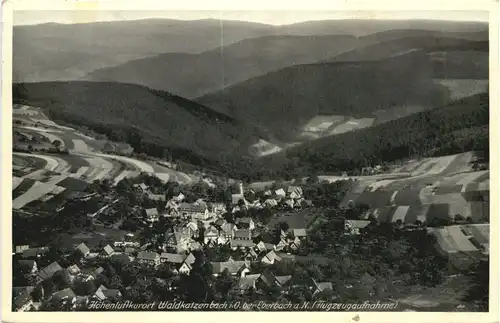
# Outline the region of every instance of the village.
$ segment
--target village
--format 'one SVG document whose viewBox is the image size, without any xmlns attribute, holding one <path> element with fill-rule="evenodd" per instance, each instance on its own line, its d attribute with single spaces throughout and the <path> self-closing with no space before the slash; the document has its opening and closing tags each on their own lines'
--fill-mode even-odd
<svg viewBox="0 0 500 323">
<path fill-rule="evenodd" d="M 239 299 L 292 302 L 311 300 L 341 300 L 394 299 L 394 282 L 409 281 L 420 284 L 436 285 L 442 283 L 447 270 L 453 273 L 470 268 L 488 256 L 489 224 L 458 217 L 451 223 L 427 228 L 422 221 L 406 221 L 400 207 L 385 207 L 392 210 L 392 215 L 379 215 L 375 205 L 367 205 L 359 198 L 342 205 L 355 191 L 359 181 L 346 178 L 331 183 L 308 181 L 295 185 L 276 183 L 262 190 L 247 188 L 240 181 L 221 189 L 203 182 L 193 186 L 165 183 L 152 175 L 142 174 L 135 178 L 125 178 L 115 186 L 106 180 L 92 183 L 61 200 L 54 218 L 61 232 L 69 233 L 56 244 L 41 245 L 33 239 L 33 244 L 16 245 L 13 257 L 14 293 L 13 306 L 16 311 L 47 310 L 89 310 L 89 304 L 96 301 L 112 303 L 124 300 L 135 302 L 175 300 L 200 301 L 234 301 Z M 410 249 L 419 248 L 423 245 L 422 255 L 413 255 L 419 259 L 436 258 L 436 265 L 442 262 L 442 268 L 431 268 L 427 278 L 423 278 L 419 262 L 405 272 L 395 269 Z M 398 256 L 382 254 L 383 265 L 375 258 L 367 261 L 350 259 L 355 253 L 366 254 L 363 244 L 372 244 L 377 251 L 382 237 L 387 248 L 395 248 Z M 454 248 L 444 237 L 451 235 L 457 244 Z M 416 244 L 407 245 L 403 238 Z M 465 252 L 467 257 L 454 257 Z M 368 192 L 376 197 L 380 192 Z M 424 240 L 432 241 L 430 248 Z"/>
</svg>

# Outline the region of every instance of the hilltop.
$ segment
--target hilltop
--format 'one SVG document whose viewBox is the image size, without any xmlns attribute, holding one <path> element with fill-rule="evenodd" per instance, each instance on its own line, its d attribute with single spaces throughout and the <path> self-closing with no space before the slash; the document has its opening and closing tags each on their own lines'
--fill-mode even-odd
<svg viewBox="0 0 500 323">
<path fill-rule="evenodd" d="M 165 92 L 151 90 L 137 85 L 113 83 L 79 82 L 67 82 L 23 83 L 14 85 L 14 101 L 42 108 L 52 120 L 68 124 L 82 125 L 101 133 L 116 141 L 125 141 L 131 144 L 136 151 L 155 156 L 169 155 L 180 160 L 197 164 L 216 165 L 228 155 L 244 156 L 249 154 L 246 148 L 252 141 L 257 131 L 234 119 L 191 101 Z"/>
<path fill-rule="evenodd" d="M 156 56 L 138 60 L 134 60 L 118 66 L 96 70 L 88 74 L 84 79 L 95 81 L 111 81 L 138 84 L 161 90 L 166 90 L 187 98 L 194 98 L 272 71 L 293 65 L 317 62 L 354 49 L 359 45 L 360 41 L 355 37 L 347 35 L 334 35 L 332 36 L 268 36 L 243 40 L 239 42 L 199 54 L 173 53 L 167 53 Z"/>
</svg>

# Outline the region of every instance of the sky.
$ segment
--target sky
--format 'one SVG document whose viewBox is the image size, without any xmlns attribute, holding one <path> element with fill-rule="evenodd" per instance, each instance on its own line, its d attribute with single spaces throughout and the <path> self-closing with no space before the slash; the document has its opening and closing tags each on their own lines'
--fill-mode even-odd
<svg viewBox="0 0 500 323">
<path fill-rule="evenodd" d="M 273 11 L 196 11 L 192 10 L 176 11 L 106 11 L 102 10 L 98 11 L 72 10 L 73 11 L 51 10 L 23 11 L 16 10 L 14 14 L 14 25 L 31 25 L 45 23 L 59 23 L 63 24 L 84 23 L 99 21 L 113 21 L 134 20 L 156 18 L 176 19 L 183 20 L 214 19 L 235 20 L 253 22 L 275 25 L 283 25 L 307 21 L 322 20 L 350 19 L 354 18 L 363 19 L 392 19 L 396 20 L 417 19 L 470 21 L 488 21 L 488 11 L 435 11 L 406 11 L 402 10 L 396 11 Z"/>
</svg>

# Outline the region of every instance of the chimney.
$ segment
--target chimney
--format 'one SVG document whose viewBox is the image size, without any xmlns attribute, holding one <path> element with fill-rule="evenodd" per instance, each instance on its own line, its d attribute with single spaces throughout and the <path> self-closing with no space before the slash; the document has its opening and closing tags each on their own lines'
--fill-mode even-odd
<svg viewBox="0 0 500 323">
<path fill-rule="evenodd" d="M 243 185 L 241 181 L 239 184 L 239 195 L 243 195 L 242 196 L 244 195 L 243 190 Z"/>
</svg>

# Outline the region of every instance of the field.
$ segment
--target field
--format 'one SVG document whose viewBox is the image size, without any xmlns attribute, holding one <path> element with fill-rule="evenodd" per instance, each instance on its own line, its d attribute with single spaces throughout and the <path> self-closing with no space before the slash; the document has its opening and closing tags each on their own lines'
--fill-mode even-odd
<svg viewBox="0 0 500 323">
<path fill-rule="evenodd" d="M 452 100 L 456 100 L 474 95 L 488 91 L 489 80 L 485 79 L 436 79 L 435 82 L 445 86 L 449 89 L 450 93 L 450 97 Z"/>
<path fill-rule="evenodd" d="M 479 189 L 483 186 L 488 188 L 489 176 L 489 171 L 472 171 L 470 163 L 473 154 L 466 153 L 462 154 L 410 161 L 393 170 L 397 172 L 408 172 L 412 174 L 405 177 L 387 179 L 382 177 L 376 180 L 374 176 L 358 176 L 355 184 L 346 195 L 340 206 L 346 207 L 351 200 L 357 203 L 364 203 L 369 205 L 371 210 L 367 215 L 375 212 L 381 221 L 394 221 L 398 219 L 411 224 L 417 220 L 424 221 L 434 218 L 453 218 L 457 213 L 465 217 L 471 216 L 475 220 L 480 219 L 486 212 L 483 205 L 468 201 L 464 198 L 462 191 L 471 183 L 478 183 L 475 189 Z M 399 213 L 396 208 L 400 206 Z"/>
<path fill-rule="evenodd" d="M 369 127 L 374 123 L 375 119 L 376 118 L 367 118 L 355 119 L 353 118 L 337 126 L 334 126 L 333 129 L 328 129 L 328 135 L 334 135 L 343 133 L 355 130 L 364 128 Z"/>
</svg>

